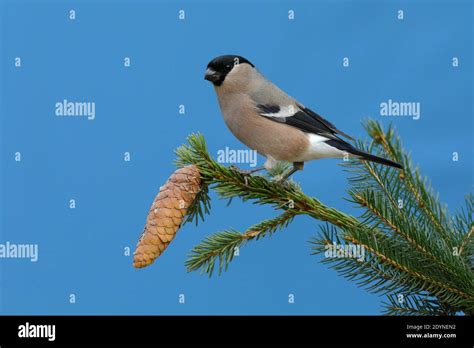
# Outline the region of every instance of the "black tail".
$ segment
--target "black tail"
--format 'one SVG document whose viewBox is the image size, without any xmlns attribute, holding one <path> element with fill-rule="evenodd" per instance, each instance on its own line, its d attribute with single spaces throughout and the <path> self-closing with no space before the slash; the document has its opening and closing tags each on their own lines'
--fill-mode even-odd
<svg viewBox="0 0 474 348">
<path fill-rule="evenodd" d="M 393 167 L 400 169 L 403 169 L 403 166 L 393 161 L 383 158 L 367 153 L 360 151 L 356 151 L 359 152 L 354 154 L 357 155 L 361 157 L 361 159 L 370 161 Z"/>
<path fill-rule="evenodd" d="M 351 145 L 341 140 L 335 140 L 331 139 L 324 142 L 329 145 L 346 152 L 359 157 L 363 160 L 371 161 L 377 163 L 393 167 L 400 169 L 403 169 L 402 165 L 393 161 L 383 158 L 361 151 L 357 149 Z"/>
</svg>

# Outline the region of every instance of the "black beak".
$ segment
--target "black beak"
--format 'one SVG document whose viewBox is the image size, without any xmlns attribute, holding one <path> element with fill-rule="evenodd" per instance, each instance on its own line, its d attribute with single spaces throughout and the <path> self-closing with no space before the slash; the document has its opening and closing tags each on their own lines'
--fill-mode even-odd
<svg viewBox="0 0 474 348">
<path fill-rule="evenodd" d="M 221 73 L 220 73 L 216 71 L 211 68 L 207 68 L 204 78 L 205 79 L 209 81 L 214 82 L 219 81 L 221 78 Z"/>
</svg>

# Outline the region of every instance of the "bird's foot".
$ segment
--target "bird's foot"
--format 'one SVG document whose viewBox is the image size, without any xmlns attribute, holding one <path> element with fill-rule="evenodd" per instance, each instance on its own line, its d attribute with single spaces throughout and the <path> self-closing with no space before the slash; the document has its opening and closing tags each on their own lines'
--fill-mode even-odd
<svg viewBox="0 0 474 348">
<path fill-rule="evenodd" d="M 231 169 L 238 172 L 239 173 L 245 176 L 250 176 L 252 173 L 252 171 L 250 170 L 241 169 L 236 166 L 233 165 L 229 167 L 231 168 Z"/>
<path fill-rule="evenodd" d="M 272 182 L 281 185 L 286 188 L 291 188 L 292 185 L 291 184 L 287 176 L 285 175 L 279 174 L 281 175 L 277 175 L 272 178 Z"/>
<path fill-rule="evenodd" d="M 261 167 L 249 170 L 241 169 L 234 165 L 231 165 L 230 168 L 231 169 L 238 172 L 239 173 L 245 176 L 250 176 L 255 173 L 265 168 Z"/>
<path fill-rule="evenodd" d="M 259 168 L 251 170 L 247 170 L 241 169 L 234 165 L 232 165 L 231 164 L 230 169 L 239 173 L 244 176 L 245 184 L 245 186 L 248 186 L 248 178 L 252 176 L 252 174 L 262 169 L 260 168 Z"/>
</svg>

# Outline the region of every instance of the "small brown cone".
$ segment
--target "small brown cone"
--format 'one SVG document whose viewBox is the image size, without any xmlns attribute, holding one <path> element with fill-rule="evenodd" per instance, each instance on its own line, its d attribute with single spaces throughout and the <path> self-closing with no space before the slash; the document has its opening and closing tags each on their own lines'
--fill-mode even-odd
<svg viewBox="0 0 474 348">
<path fill-rule="evenodd" d="M 162 186 L 151 207 L 148 215 L 144 230 L 139 240 L 134 253 L 134 268 L 143 268 L 153 263 L 157 257 L 161 255 L 173 239 L 177 231 L 180 227 L 186 214 L 187 210 L 194 200 L 201 187 L 200 173 L 196 166 L 191 165 L 176 170 L 170 177 L 164 186 Z"/>
</svg>

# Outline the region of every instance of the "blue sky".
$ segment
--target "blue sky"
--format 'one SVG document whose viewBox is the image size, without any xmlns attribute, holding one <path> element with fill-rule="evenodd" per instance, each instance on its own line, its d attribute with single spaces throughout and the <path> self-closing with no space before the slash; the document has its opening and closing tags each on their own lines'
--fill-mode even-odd
<svg viewBox="0 0 474 348">
<path fill-rule="evenodd" d="M 404 144 L 452 211 L 462 206 L 464 195 L 472 189 L 472 75 L 472 4 L 468 1 L 369 1 L 156 1 L 1 1 L 0 42 L 1 191 L 0 242 L 39 244 L 38 262 L 21 259 L 0 259 L 0 311 L 5 314 L 379 314 L 383 298 L 365 292 L 319 263 L 319 257 L 311 256 L 308 239 L 317 233 L 319 222 L 299 216 L 289 228 L 269 238 L 248 244 L 224 275 L 210 279 L 197 273 L 185 273 L 184 262 L 190 249 L 209 234 L 232 227 L 241 230 L 276 214 L 272 209 L 234 201 L 230 207 L 213 195 L 212 213 L 200 226 L 186 225 L 158 261 L 144 270 L 133 269 L 131 256 L 123 256 L 124 246 L 134 249 L 155 193 L 173 171 L 174 151 L 191 132 L 202 131 L 213 154 L 227 146 L 234 149 L 246 148 L 228 132 L 221 116 L 212 86 L 202 78 L 208 61 L 221 54 L 240 54 L 254 63 L 261 72 L 294 97 L 355 137 L 366 137 L 360 121 L 368 117 L 396 125 Z M 348 189 L 347 176 L 335 159 L 308 163 L 303 171 L 295 175 L 305 192 L 334 207 L 353 214 L 359 213 L 344 198 Z M 55 104 L 64 100 L 95 102 L 96 119 L 56 117 Z M 421 103 L 421 119 L 380 116 L 380 103 L 390 100 Z M 124 56 L 132 59 L 130 68 L 123 67 Z M 177 113 L 180 103 L 187 107 L 184 116 Z M 288 304 L 288 293 L 295 294 L 295 304 Z M 123 162 L 124 151 L 131 154 L 131 162 Z M 179 293 L 186 296 L 186 304 L 178 304 Z M 76 20 L 69 20 L 69 10 L 76 10 Z M 295 10 L 295 20 L 288 20 L 288 10 Z M 69 199 L 76 199 L 76 209 L 69 209 Z M 185 11 L 186 20 L 177 19 L 180 9 Z M 22 162 L 15 162 L 14 153 L 21 152 Z M 459 161 L 453 163 L 452 152 L 459 152 Z M 397 19 L 399 9 L 404 10 L 404 20 Z M 349 57 L 349 67 L 343 67 L 343 57 Z M 16 57 L 21 58 L 21 67 L 14 67 Z M 459 66 L 452 67 L 453 56 L 458 58 Z M 70 293 L 76 296 L 75 304 L 69 302 Z"/>
</svg>

